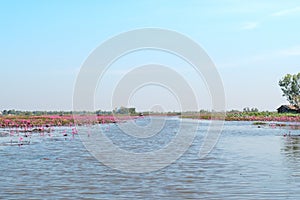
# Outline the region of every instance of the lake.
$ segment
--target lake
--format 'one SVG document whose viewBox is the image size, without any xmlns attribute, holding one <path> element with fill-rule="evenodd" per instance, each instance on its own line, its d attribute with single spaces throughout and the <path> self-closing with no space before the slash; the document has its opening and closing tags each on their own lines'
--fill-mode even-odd
<svg viewBox="0 0 300 200">
<path fill-rule="evenodd" d="M 112 169 L 95 159 L 85 148 L 77 134 L 73 137 L 71 128 L 57 127 L 50 133 L 35 133 L 28 137 L 24 137 L 24 133 L 10 135 L 1 130 L 0 145 L 0 199 L 134 199 L 268 199 L 300 199 L 300 137 L 294 136 L 300 134 L 300 130 L 290 130 L 267 126 L 259 128 L 250 122 L 226 122 L 221 136 L 217 144 L 211 153 L 203 159 L 199 159 L 198 153 L 210 121 L 200 121 L 194 140 L 190 147 L 177 161 L 162 169 L 146 173 L 127 173 Z M 180 118 L 169 117 L 166 122 L 165 127 L 160 133 L 149 138 L 137 138 L 121 133 L 118 124 L 104 124 L 90 130 L 96 132 L 102 130 L 108 138 L 112 140 L 114 144 L 127 151 L 144 152 L 155 150 L 167 145 L 176 134 Z M 194 126 L 195 120 L 186 119 L 181 122 L 187 127 Z M 146 117 L 137 119 L 136 123 L 147 124 L 150 119 Z M 21 136 L 23 145 L 18 145 Z M 282 136 L 290 132 L 291 136 Z M 190 134 L 188 127 L 185 134 Z"/>
</svg>

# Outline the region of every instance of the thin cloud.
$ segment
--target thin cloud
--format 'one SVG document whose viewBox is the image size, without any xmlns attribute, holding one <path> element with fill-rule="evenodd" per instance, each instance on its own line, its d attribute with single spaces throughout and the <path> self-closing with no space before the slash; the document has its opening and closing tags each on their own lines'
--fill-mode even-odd
<svg viewBox="0 0 300 200">
<path fill-rule="evenodd" d="M 247 22 L 249 23 L 245 23 L 242 27 L 243 30 L 249 30 L 256 29 L 258 27 L 259 23 L 257 22 Z"/>
<path fill-rule="evenodd" d="M 300 7 L 297 7 L 295 8 L 282 10 L 271 14 L 271 16 L 275 16 L 276 17 L 289 15 L 291 14 L 300 12 Z"/>
<path fill-rule="evenodd" d="M 263 22 L 268 21 L 272 18 L 270 17 L 280 17 L 295 14 L 300 13 L 300 7 L 296 7 L 294 8 L 281 10 L 277 12 L 272 13 L 258 21 L 254 22 L 252 22 L 244 23 L 241 28 L 243 30 L 252 30 L 258 28 L 259 25 L 263 24 Z"/>
<path fill-rule="evenodd" d="M 264 63 L 267 61 L 285 58 L 288 58 L 294 56 L 300 56 L 300 45 L 296 46 L 283 49 L 273 50 L 274 51 L 261 52 L 257 54 L 248 56 L 243 58 L 239 57 L 231 60 L 235 60 L 232 62 L 228 62 L 218 63 L 217 67 L 218 66 L 222 68 L 233 68 L 245 66 L 252 66 L 260 63 Z"/>
<path fill-rule="evenodd" d="M 300 56 L 300 46 L 296 46 L 288 49 L 285 49 L 280 51 L 280 54 L 284 56 Z"/>
</svg>

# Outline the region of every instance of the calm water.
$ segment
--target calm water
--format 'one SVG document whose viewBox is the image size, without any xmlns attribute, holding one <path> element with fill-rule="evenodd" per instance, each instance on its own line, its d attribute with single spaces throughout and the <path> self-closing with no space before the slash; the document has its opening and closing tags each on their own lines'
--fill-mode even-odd
<svg viewBox="0 0 300 200">
<path fill-rule="evenodd" d="M 161 170 L 144 174 L 130 174 L 117 171 L 105 166 L 91 156 L 83 146 L 78 136 L 72 137 L 71 130 L 67 130 L 68 136 L 63 136 L 64 128 L 57 128 L 49 135 L 42 136 L 37 133 L 28 138 L 24 137 L 23 142 L 30 141 L 30 145 L 17 146 L 19 135 L 10 136 L 2 133 L 0 139 L 0 199 L 114 199 L 121 199 L 132 198 L 151 199 L 155 198 L 164 199 L 300 199 L 300 137 L 282 137 L 288 130 L 268 127 L 262 128 L 253 125 L 249 122 L 226 122 L 223 133 L 213 152 L 204 159 L 200 160 L 197 155 L 208 125 L 207 121 L 201 121 L 194 143 L 181 158 L 171 165 Z M 163 131 L 155 136 L 145 139 L 137 139 L 120 133 L 117 124 L 104 125 L 101 127 L 114 143 L 124 149 L 135 151 L 147 151 L 160 148 L 168 143 L 176 133 L 178 126 L 178 118 L 169 118 Z M 300 135 L 300 130 L 291 130 L 291 135 Z M 138 119 L 137 123 L 146 123 L 148 118 Z M 194 121 L 190 120 L 184 121 L 192 126 Z"/>
</svg>

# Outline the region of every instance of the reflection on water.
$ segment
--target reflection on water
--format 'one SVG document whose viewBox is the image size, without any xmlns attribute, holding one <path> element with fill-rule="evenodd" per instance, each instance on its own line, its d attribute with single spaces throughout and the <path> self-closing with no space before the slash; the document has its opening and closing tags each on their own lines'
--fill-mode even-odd
<svg viewBox="0 0 300 200">
<path fill-rule="evenodd" d="M 291 155 L 291 157 L 300 158 L 299 156 L 300 152 L 300 136 L 297 136 L 290 135 L 286 136 L 286 137 L 284 141 L 284 148 L 283 148 L 285 152 L 286 156 L 290 157 Z"/>
<path fill-rule="evenodd" d="M 10 140 L 9 134 L 0 138 L 0 199 L 28 199 L 32 198 L 43 199 L 123 199 L 128 198 L 157 199 L 300 199 L 300 155 L 299 151 L 300 137 L 282 137 L 287 131 L 282 129 L 258 128 L 247 122 L 227 122 L 220 140 L 213 152 L 204 159 L 199 159 L 197 155 L 208 126 L 208 121 L 202 121 L 194 142 L 181 158 L 171 165 L 161 170 L 144 174 L 129 174 L 110 169 L 97 161 L 84 148 L 78 137 L 72 138 L 62 136 L 61 131 L 57 130 L 51 136 L 32 136 L 30 145 L 17 146 L 13 145 L 6 145 Z M 103 125 L 102 128 L 110 139 L 121 148 L 136 151 L 148 151 L 152 149 L 157 149 L 166 144 L 174 137 L 174 131 L 178 125 L 178 119 L 171 118 L 167 122 L 166 130 L 150 138 L 138 139 L 119 133 L 117 124 Z M 300 130 L 292 130 L 291 135 L 298 135 Z M 186 120 L 185 123 L 193 123 L 193 120 Z"/>
<path fill-rule="evenodd" d="M 290 135 L 288 135 L 283 139 L 283 143 L 282 154 L 284 154 L 285 162 L 291 177 L 295 178 L 295 181 L 300 181 L 300 172 L 299 168 L 300 164 L 300 136 Z"/>
</svg>

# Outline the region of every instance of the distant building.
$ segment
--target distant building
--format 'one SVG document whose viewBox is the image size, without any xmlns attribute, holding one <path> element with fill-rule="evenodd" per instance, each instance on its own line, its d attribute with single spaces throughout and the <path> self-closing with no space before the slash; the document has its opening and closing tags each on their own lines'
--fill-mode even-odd
<svg viewBox="0 0 300 200">
<path fill-rule="evenodd" d="M 2 115 L 2 111 L 0 111 L 0 115 Z"/>
<path fill-rule="evenodd" d="M 277 109 L 278 113 L 300 113 L 300 109 L 294 106 L 290 105 L 283 105 L 281 106 Z"/>
</svg>

